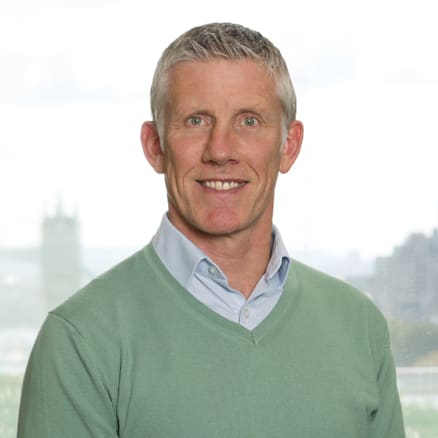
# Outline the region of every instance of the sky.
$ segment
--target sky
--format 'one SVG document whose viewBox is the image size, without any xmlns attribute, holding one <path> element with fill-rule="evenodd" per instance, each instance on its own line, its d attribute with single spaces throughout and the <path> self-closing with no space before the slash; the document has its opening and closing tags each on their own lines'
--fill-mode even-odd
<svg viewBox="0 0 438 438">
<path fill-rule="evenodd" d="M 438 58 L 435 51 L 438 34 L 433 1 L 396 1 L 312 0 L 300 1 L 202 2 L 115 0 L 34 1 L 0 2 L 0 247 L 34 246 L 39 244 L 41 218 L 52 211 L 61 197 L 68 212 L 79 212 L 82 243 L 87 246 L 142 246 L 149 241 L 167 208 L 163 177 L 154 173 L 143 157 L 139 137 L 141 122 L 150 119 L 149 88 L 155 65 L 162 51 L 172 40 L 191 27 L 213 21 L 236 22 L 260 31 L 279 47 L 288 64 L 298 99 L 298 117 L 306 126 L 302 153 L 289 174 L 279 176 L 274 220 L 291 250 L 357 251 L 367 257 L 389 254 L 395 245 L 400 245 L 412 231 L 429 234 L 438 224 L 438 131 L 436 127 L 438 92 Z"/>
</svg>

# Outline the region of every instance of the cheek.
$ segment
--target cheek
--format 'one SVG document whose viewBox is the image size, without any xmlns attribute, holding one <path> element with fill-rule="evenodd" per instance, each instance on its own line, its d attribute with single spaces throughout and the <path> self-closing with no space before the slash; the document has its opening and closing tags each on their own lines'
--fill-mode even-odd
<svg viewBox="0 0 438 438">
<path fill-rule="evenodd" d="M 194 167 L 194 162 L 190 155 L 187 153 L 185 148 L 181 147 L 179 148 L 178 153 L 174 151 L 168 153 L 165 163 L 165 179 L 168 192 L 172 192 L 172 197 L 184 197 L 184 195 L 191 187 L 190 183 L 193 182 L 192 171 Z"/>
<path fill-rule="evenodd" d="M 268 191 L 272 190 L 275 185 L 280 169 L 280 153 L 276 154 L 271 154 L 264 157 L 264 166 L 261 172 L 262 173 L 261 177 L 265 180 L 266 184 L 266 190 Z"/>
<path fill-rule="evenodd" d="M 268 174 L 278 173 L 281 160 L 281 155 L 279 147 L 277 149 L 277 146 L 273 147 L 272 144 L 266 144 L 258 146 L 249 158 L 254 163 L 254 167 L 262 173 Z"/>
<path fill-rule="evenodd" d="M 204 139 L 202 138 L 196 138 L 196 136 L 182 135 L 177 135 L 179 136 L 174 135 L 170 138 L 167 144 L 167 157 L 169 162 L 171 162 L 174 168 L 186 168 L 198 163 L 202 154 Z"/>
<path fill-rule="evenodd" d="M 175 150 L 189 150 L 194 148 L 198 148 L 207 141 L 209 133 L 209 129 L 192 128 L 194 129 L 183 129 L 173 130 L 169 132 L 166 138 L 168 144 Z"/>
</svg>

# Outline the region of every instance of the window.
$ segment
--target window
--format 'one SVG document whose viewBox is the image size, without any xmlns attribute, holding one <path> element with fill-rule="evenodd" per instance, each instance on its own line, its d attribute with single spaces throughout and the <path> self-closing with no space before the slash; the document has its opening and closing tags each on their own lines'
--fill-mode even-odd
<svg viewBox="0 0 438 438">
<path fill-rule="evenodd" d="M 298 96 L 298 118 L 304 122 L 306 133 L 302 153 L 290 174 L 279 179 L 275 220 L 294 257 L 350 282 L 369 294 L 389 320 L 408 438 L 438 436 L 438 197 L 437 193 L 435 107 L 438 100 L 438 69 L 435 43 L 438 39 L 432 6 L 422 1 L 414 9 L 392 1 L 368 5 L 363 11 L 345 1 L 294 5 L 295 21 L 290 23 L 290 14 L 279 14 L 280 6 L 266 11 L 264 3 L 248 12 L 248 4 L 233 4 L 233 11 L 200 12 L 191 7 L 191 16 L 181 22 L 169 16 L 167 3 L 153 5 L 154 20 L 144 21 L 152 12 L 133 0 L 122 3 L 95 1 L 57 8 L 49 2 L 2 6 L 0 16 L 0 55 L 2 62 L 0 89 L 0 184 L 2 208 L 0 234 L 0 435 L 9 438 L 15 435 L 17 409 L 24 366 L 45 312 L 92 278 L 149 241 L 167 205 L 164 187 L 143 160 L 138 136 L 141 123 L 149 117 L 147 95 L 155 63 L 164 47 L 182 31 L 203 22 L 232 20 L 260 30 L 281 48 L 289 66 Z M 184 3 L 171 5 L 172 17 L 187 16 Z"/>
</svg>

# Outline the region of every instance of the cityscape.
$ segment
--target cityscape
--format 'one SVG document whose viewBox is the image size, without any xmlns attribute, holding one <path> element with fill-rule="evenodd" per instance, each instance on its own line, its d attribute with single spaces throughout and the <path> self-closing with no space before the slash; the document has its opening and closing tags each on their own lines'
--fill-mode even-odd
<svg viewBox="0 0 438 438">
<path fill-rule="evenodd" d="M 16 328 L 37 330 L 48 311 L 62 302 L 93 278 L 133 252 L 136 248 L 125 248 L 85 249 L 81 247 L 80 236 L 80 222 L 77 212 L 66 213 L 60 200 L 54 213 L 45 215 L 42 219 L 40 248 L 0 249 L 0 294 L 2 306 L 0 308 L 0 329 L 9 329 Z M 292 256 L 344 280 L 357 287 L 369 296 L 381 310 L 389 321 L 403 321 L 407 323 L 427 324 L 438 329 L 438 229 L 434 229 L 430 235 L 415 233 L 409 235 L 406 241 L 395 247 L 390 255 L 376 258 L 373 262 L 363 260 L 356 252 L 343 259 L 332 259 L 330 264 L 330 255 L 321 256 L 316 253 L 308 253 L 292 252 Z"/>
<path fill-rule="evenodd" d="M 291 251 L 293 257 L 349 282 L 369 296 L 385 315 L 389 323 L 393 352 L 398 370 L 398 383 L 405 416 L 408 437 L 436 437 L 437 430 L 436 417 L 438 409 L 438 229 L 434 229 L 430 234 L 412 233 L 388 255 L 371 261 L 362 259 L 358 253 L 351 253 L 341 259 L 317 252 Z M 41 223 L 41 238 L 39 247 L 0 249 L 0 437 L 12 438 L 15 433 L 21 382 L 27 360 L 39 328 L 48 311 L 67 299 L 72 293 L 101 273 L 136 250 L 136 248 L 85 248 L 81 246 L 79 217 L 77 212 L 66 213 L 60 201 L 55 211 L 43 217 Z"/>
</svg>

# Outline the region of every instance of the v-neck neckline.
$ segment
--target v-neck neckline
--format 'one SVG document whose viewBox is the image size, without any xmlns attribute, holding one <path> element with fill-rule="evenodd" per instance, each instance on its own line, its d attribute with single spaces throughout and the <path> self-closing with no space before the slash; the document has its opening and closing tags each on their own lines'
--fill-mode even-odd
<svg viewBox="0 0 438 438">
<path fill-rule="evenodd" d="M 293 260 L 291 262 L 291 267 L 283 291 L 280 298 L 272 310 L 263 321 L 252 330 L 250 330 L 220 315 L 197 299 L 191 293 L 181 286 L 175 278 L 169 272 L 156 253 L 152 245 L 150 244 L 144 248 L 144 254 L 146 259 L 157 272 L 158 277 L 162 279 L 163 286 L 163 293 L 170 295 L 181 302 L 181 311 L 190 312 L 193 317 L 198 319 L 202 323 L 213 327 L 217 332 L 222 334 L 237 341 L 250 343 L 256 345 L 260 342 L 275 328 L 287 319 L 285 314 L 290 313 L 294 304 L 299 297 L 301 291 Z M 162 299 L 167 299 L 164 295 Z"/>
</svg>

